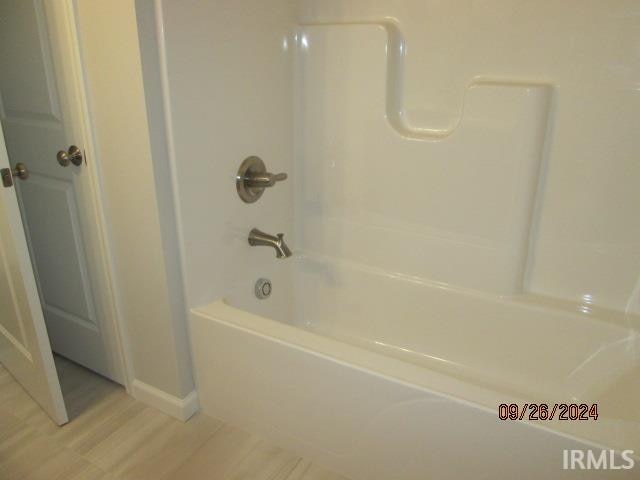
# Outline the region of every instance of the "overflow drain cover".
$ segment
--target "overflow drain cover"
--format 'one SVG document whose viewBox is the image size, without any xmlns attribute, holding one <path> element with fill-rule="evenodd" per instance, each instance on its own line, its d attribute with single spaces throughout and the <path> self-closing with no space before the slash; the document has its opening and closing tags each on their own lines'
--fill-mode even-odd
<svg viewBox="0 0 640 480">
<path fill-rule="evenodd" d="M 262 299 L 266 299 L 271 295 L 272 291 L 272 285 L 269 279 L 262 278 L 258 279 L 255 285 L 255 294 L 257 298 Z"/>
</svg>

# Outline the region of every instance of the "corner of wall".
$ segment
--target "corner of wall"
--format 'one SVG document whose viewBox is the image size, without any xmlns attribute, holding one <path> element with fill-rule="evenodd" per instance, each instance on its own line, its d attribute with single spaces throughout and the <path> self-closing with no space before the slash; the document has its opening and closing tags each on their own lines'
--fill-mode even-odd
<svg viewBox="0 0 640 480">
<path fill-rule="evenodd" d="M 160 52 L 157 38 L 157 0 L 135 0 L 136 15 L 142 72 L 143 90 L 149 128 L 149 135 L 158 209 L 163 214 L 159 217 L 169 296 L 169 300 L 173 318 L 173 329 L 179 356 L 183 361 L 179 364 L 180 375 L 183 380 L 183 393 L 190 391 L 194 387 L 187 329 L 187 310 L 184 292 L 179 238 L 176 214 L 174 192 L 172 184 L 172 175 L 166 123 L 166 115 L 163 98 L 162 75 L 160 61 Z"/>
<path fill-rule="evenodd" d="M 193 390 L 184 397 L 180 398 L 176 397 L 145 383 L 138 380 L 134 380 L 131 387 L 131 394 L 134 398 L 175 418 L 182 421 L 186 421 L 194 415 L 199 409 L 199 404 L 197 392 Z"/>
<path fill-rule="evenodd" d="M 96 139 L 96 161 L 100 163 L 109 235 L 109 246 L 114 262 L 116 291 L 128 333 L 134 377 L 129 391 L 133 396 L 178 418 L 188 418 L 198 407 L 191 368 L 178 248 L 169 173 L 163 168 L 162 153 L 154 129 L 163 124 L 163 112 L 147 107 L 143 59 L 145 46 L 139 31 L 145 25 L 138 22 L 135 1 L 117 0 L 106 4 L 77 0 L 76 4 L 92 118 Z M 128 175 L 133 168 L 136 176 Z"/>
</svg>

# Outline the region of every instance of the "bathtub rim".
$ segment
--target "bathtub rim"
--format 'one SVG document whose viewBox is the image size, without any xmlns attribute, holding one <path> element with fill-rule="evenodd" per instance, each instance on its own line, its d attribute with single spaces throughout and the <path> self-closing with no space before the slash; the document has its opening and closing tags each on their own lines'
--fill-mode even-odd
<svg viewBox="0 0 640 480">
<path fill-rule="evenodd" d="M 531 401 L 511 393 L 504 393 L 395 358 L 292 325 L 248 312 L 228 304 L 222 299 L 206 305 L 190 309 L 190 313 L 261 338 L 361 371 L 374 376 L 431 394 L 440 396 L 457 403 L 492 414 L 497 416 L 497 406 L 502 403 L 515 403 L 522 405 Z M 586 422 L 562 421 L 535 422 L 524 419 L 519 423 L 589 445 L 596 449 L 633 450 L 633 457 L 640 461 L 640 434 L 633 439 L 632 445 L 621 445 L 615 434 L 618 429 L 606 419 Z M 611 425 L 611 428 L 597 428 L 603 424 Z"/>
</svg>

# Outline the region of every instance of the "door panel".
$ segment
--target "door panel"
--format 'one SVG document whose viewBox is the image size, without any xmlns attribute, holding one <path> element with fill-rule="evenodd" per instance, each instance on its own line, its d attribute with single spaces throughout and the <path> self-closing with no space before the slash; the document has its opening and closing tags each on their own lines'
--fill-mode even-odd
<svg viewBox="0 0 640 480">
<path fill-rule="evenodd" d="M 38 270 L 41 298 L 44 309 L 53 308 L 64 311 L 82 324 L 88 323 L 95 327 L 95 317 L 90 306 L 92 302 L 87 293 L 87 270 L 82 241 L 78 226 L 77 215 L 72 184 L 32 172 L 28 182 L 20 182 L 20 195 L 23 201 L 22 205 L 28 224 L 29 240 Z M 51 210 L 55 210 L 57 215 L 51 215 Z"/>
<path fill-rule="evenodd" d="M 41 309 L 32 268 L 26 245 L 26 240 L 14 188 L 4 188 L 0 186 L 0 361 L 53 419 L 58 424 L 66 423 L 68 419 L 64 404 Z M 0 130 L 0 168 L 10 168 L 2 133 Z"/>
<path fill-rule="evenodd" d="M 0 42 L 6 46 L 0 49 L 0 65 L 9 66 L 0 78 L 0 90 L 3 95 L 4 114 L 9 118 L 19 118 L 48 120 L 61 118 L 57 97 L 48 38 L 41 33 L 47 30 L 43 6 L 41 0 L 3 1 L 0 5 L 0 15 L 4 19 L 0 33 Z M 25 52 L 31 52 L 31 55 L 15 55 L 15 47 Z"/>
<path fill-rule="evenodd" d="M 91 248 L 92 230 L 96 221 L 92 206 L 90 182 L 85 165 L 63 167 L 57 162 L 56 153 L 74 144 L 83 149 L 82 129 L 78 124 L 78 100 L 69 84 L 73 77 L 69 75 L 69 35 L 65 28 L 71 22 L 66 16 L 66 2 L 55 0 L 0 0 L 0 95 L 3 105 L 1 119 L 11 164 L 24 163 L 30 171 L 30 179 L 17 185 L 18 198 L 47 328 L 53 350 L 111 379 L 123 381 L 116 354 L 110 352 L 112 332 L 105 333 L 104 302 L 98 304 L 101 280 L 97 279 L 100 261 L 96 261 L 96 248 Z"/>
<path fill-rule="evenodd" d="M 24 309 L 24 304 L 22 309 L 18 308 L 19 303 L 19 297 L 13 284 L 14 280 L 12 273 L 13 270 L 9 264 L 5 250 L 10 246 L 9 242 L 4 240 L 7 236 L 6 225 L 3 229 L 3 233 L 0 237 L 0 255 L 2 274 L 0 277 L 0 290 L 5 293 L 5 300 L 0 305 L 0 318 L 1 320 L 0 329 L 6 338 L 31 361 L 31 356 L 28 351 L 24 326 L 24 321 L 19 311 Z M 0 210 L 0 215 L 6 215 L 6 212 Z"/>
</svg>

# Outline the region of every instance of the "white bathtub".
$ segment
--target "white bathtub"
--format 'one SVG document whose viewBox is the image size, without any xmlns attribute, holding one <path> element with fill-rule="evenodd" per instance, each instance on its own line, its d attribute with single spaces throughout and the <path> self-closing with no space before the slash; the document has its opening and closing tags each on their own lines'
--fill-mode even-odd
<svg viewBox="0 0 640 480">
<path fill-rule="evenodd" d="M 206 413 L 257 432 L 355 480 L 640 478 L 640 470 L 574 471 L 562 469 L 563 449 L 611 449 L 640 451 L 640 376 L 637 319 L 606 311 L 590 311 L 588 306 L 572 309 L 567 304 L 530 296 L 506 298 L 464 291 L 321 257 L 301 256 L 273 267 L 274 294 L 267 300 L 254 299 L 251 278 L 225 299 L 191 311 L 190 327 L 195 369 L 202 408 Z M 599 403 L 599 419 L 586 421 L 500 421 L 497 405 L 534 403 Z"/>
</svg>

